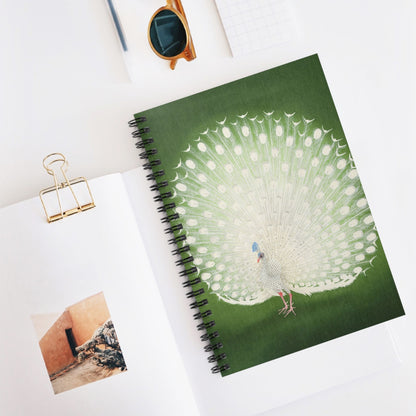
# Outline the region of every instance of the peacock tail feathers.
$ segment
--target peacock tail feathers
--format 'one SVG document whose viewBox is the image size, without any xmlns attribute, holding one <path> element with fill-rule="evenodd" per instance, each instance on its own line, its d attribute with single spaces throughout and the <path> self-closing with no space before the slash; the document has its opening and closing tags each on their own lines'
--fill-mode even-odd
<svg viewBox="0 0 416 416">
<path fill-rule="evenodd" d="M 378 235 L 353 161 L 345 139 L 336 138 L 316 120 L 309 120 L 296 114 L 270 112 L 251 117 L 247 114 L 217 122 L 215 129 L 208 129 L 189 144 L 177 166 L 176 175 L 172 180 L 177 213 L 181 215 L 190 249 L 201 278 L 218 297 L 226 302 L 248 305 L 259 303 L 277 295 L 261 284 L 256 256 L 252 252 L 252 242 L 257 242 L 265 256 L 278 264 L 282 280 L 291 291 L 308 295 L 349 285 L 370 267 L 376 255 Z"/>
</svg>

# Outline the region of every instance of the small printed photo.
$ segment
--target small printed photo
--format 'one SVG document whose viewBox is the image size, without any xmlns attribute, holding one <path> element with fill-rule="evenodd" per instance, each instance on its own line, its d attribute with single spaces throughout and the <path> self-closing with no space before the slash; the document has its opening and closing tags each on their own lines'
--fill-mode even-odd
<svg viewBox="0 0 416 416">
<path fill-rule="evenodd" d="M 62 312 L 46 314 L 39 314 L 31 316 L 38 338 L 45 365 L 55 394 L 59 393 L 121 373 L 127 369 L 112 320 L 102 291 L 65 308 Z"/>
</svg>

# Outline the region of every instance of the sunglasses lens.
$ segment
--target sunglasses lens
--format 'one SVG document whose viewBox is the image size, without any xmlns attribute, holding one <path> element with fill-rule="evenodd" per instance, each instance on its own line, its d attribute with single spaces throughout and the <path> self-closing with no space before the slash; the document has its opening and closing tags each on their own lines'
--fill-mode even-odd
<svg viewBox="0 0 416 416">
<path fill-rule="evenodd" d="M 185 29 L 180 19 L 174 12 L 165 9 L 154 16 L 150 26 L 150 39 L 153 46 L 159 54 L 165 57 L 173 57 L 178 55 L 183 52 L 186 46 L 186 42 L 187 38 Z"/>
</svg>

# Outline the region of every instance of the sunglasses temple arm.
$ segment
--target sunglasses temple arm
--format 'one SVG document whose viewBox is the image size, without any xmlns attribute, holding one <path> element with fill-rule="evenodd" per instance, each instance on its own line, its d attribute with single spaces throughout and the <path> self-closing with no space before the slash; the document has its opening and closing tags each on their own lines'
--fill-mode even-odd
<svg viewBox="0 0 416 416">
<path fill-rule="evenodd" d="M 175 5 L 180 14 L 181 13 L 185 20 L 187 24 L 188 25 L 186 17 L 183 6 L 182 5 L 181 0 L 167 0 L 168 6 L 170 2 L 171 3 L 175 3 Z M 191 51 L 192 60 L 193 59 L 196 57 L 196 54 L 192 39 L 190 36 L 189 37 L 189 47 Z M 188 33 L 189 34 L 189 26 L 187 29 Z"/>
<path fill-rule="evenodd" d="M 171 60 L 170 61 L 170 67 L 173 71 L 175 69 L 177 61 L 177 59 L 173 59 Z"/>
<path fill-rule="evenodd" d="M 172 7 L 172 3 L 175 3 L 176 8 L 182 16 L 184 16 L 186 20 L 186 16 L 184 10 L 184 9 L 180 0 L 167 0 L 167 5 Z"/>
</svg>

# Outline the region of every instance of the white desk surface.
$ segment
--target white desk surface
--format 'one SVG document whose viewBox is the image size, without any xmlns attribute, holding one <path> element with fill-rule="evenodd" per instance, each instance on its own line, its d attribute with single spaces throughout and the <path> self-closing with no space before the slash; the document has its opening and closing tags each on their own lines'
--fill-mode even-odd
<svg viewBox="0 0 416 416">
<path fill-rule="evenodd" d="M 269 50 L 237 58 L 232 57 L 213 0 L 183 0 L 198 56 L 193 63 L 179 62 L 175 71 L 170 70 L 167 63 L 152 55 L 147 45 L 143 42 L 143 66 L 139 69 L 142 82 L 136 85 L 129 83 L 116 36 L 103 0 L 36 0 L 3 0 L 0 18 L 0 207 L 34 196 L 40 189 L 50 185 L 50 179 L 41 166 L 42 157 L 51 152 L 63 152 L 70 162 L 70 176 L 94 177 L 135 168 L 139 162 L 127 122 L 135 112 L 315 53 L 319 54 L 328 82 L 391 266 L 407 315 L 391 324 L 402 359 L 402 364 L 389 372 L 383 372 L 305 399 L 265 414 L 282 416 L 319 415 L 415 415 L 416 363 L 416 281 L 411 259 L 416 255 L 414 209 L 416 146 L 414 122 L 416 118 L 416 25 L 416 3 L 411 0 L 340 0 L 292 1 L 300 31 L 300 38 Z M 156 10 L 164 1 L 136 0 Z M 143 33 L 145 37 L 148 17 L 143 15 Z"/>
</svg>

